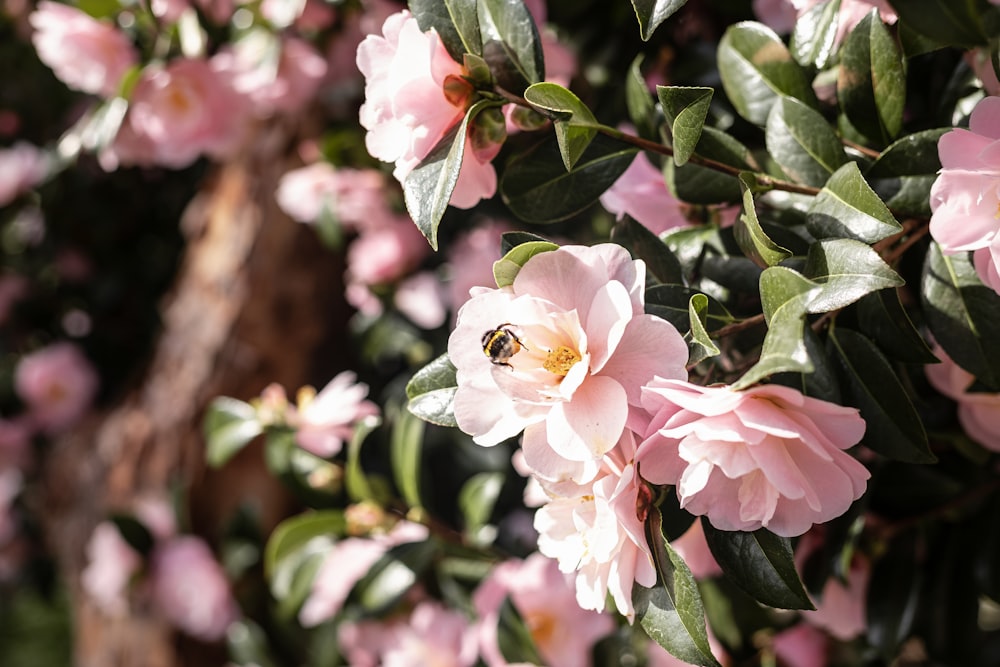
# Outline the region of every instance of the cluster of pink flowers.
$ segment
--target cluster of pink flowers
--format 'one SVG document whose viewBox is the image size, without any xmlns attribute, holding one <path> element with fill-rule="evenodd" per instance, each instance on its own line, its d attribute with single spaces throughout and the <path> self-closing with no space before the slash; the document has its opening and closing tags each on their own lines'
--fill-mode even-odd
<svg viewBox="0 0 1000 667">
<path fill-rule="evenodd" d="M 975 380 L 974 376 L 959 366 L 939 347 L 935 345 L 934 352 L 942 362 L 938 364 L 929 364 L 924 367 L 928 379 L 937 391 L 957 402 L 959 421 L 966 434 L 972 439 L 987 449 L 996 452 L 1000 452 L 1000 393 L 990 392 L 968 392 Z"/>
<path fill-rule="evenodd" d="M 968 129 L 956 128 L 943 135 L 937 145 L 942 168 L 931 190 L 931 210 L 930 233 L 945 254 L 972 252 L 975 269 L 985 285 L 1000 293 L 1000 223 L 996 214 L 1000 208 L 1000 151 L 1000 98 L 989 96 L 979 102 L 971 114 Z"/>
<path fill-rule="evenodd" d="M 540 552 L 558 561 L 563 572 L 576 572 L 577 601 L 585 609 L 602 610 L 609 592 L 621 614 L 632 620 L 632 583 L 654 586 L 656 575 L 642 522 L 652 496 L 646 485 L 674 485 L 682 506 L 724 530 L 753 530 L 763 527 L 783 536 L 801 535 L 812 526 L 840 515 L 865 491 L 868 471 L 844 450 L 858 443 L 866 427 L 856 410 L 804 396 L 796 390 L 769 384 L 738 392 L 725 386 L 703 387 L 687 382 L 688 345 L 670 323 L 644 312 L 645 265 L 618 245 L 604 244 L 591 247 L 567 246 L 531 257 L 510 285 L 499 289 L 477 288 L 461 310 L 447 351 L 458 372 L 454 405 L 457 424 L 480 445 L 494 445 L 522 433 L 523 461 L 548 498 L 534 518 Z"/>
</svg>

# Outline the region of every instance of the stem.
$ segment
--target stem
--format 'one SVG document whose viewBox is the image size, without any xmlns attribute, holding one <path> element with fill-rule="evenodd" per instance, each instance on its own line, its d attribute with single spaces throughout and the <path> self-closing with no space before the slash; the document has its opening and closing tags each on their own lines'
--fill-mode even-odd
<svg viewBox="0 0 1000 667">
<path fill-rule="evenodd" d="M 725 326 L 714 332 L 715 337 L 720 338 L 735 334 L 763 323 L 765 320 L 764 313 L 759 314 Z"/>
</svg>

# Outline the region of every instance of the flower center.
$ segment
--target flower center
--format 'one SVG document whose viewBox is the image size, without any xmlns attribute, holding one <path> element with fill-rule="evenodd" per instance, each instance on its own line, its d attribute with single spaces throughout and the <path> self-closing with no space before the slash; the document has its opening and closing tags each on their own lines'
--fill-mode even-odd
<svg viewBox="0 0 1000 667">
<path fill-rule="evenodd" d="M 561 345 L 549 352 L 543 364 L 543 368 L 548 371 L 561 376 L 566 376 L 572 366 L 581 360 L 580 354 L 576 351 L 566 346 Z"/>
</svg>

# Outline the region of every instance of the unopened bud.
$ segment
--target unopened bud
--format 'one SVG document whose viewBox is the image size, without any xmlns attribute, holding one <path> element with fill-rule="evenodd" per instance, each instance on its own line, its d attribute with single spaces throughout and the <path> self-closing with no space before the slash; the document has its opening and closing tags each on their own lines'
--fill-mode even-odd
<svg viewBox="0 0 1000 667">
<path fill-rule="evenodd" d="M 449 103 L 459 108 L 464 109 L 468 107 L 475 90 L 472 84 L 466 78 L 452 74 L 446 77 L 444 82 L 443 89 L 444 94 Z"/>
<path fill-rule="evenodd" d="M 500 108 L 493 107 L 485 109 L 476 116 L 469 128 L 469 135 L 471 146 L 481 164 L 492 160 L 499 151 L 507 137 L 506 122 L 503 114 Z"/>
<path fill-rule="evenodd" d="M 523 131 L 532 131 L 537 130 L 545 126 L 550 121 L 545 117 L 533 109 L 519 106 L 514 109 L 509 117 L 514 126 Z"/>
</svg>

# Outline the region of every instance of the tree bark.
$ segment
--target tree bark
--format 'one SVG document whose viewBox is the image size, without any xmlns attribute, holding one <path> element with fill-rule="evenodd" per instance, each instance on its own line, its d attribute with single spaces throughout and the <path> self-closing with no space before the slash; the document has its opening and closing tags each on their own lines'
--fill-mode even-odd
<svg viewBox="0 0 1000 667">
<path fill-rule="evenodd" d="M 294 165 L 290 153 L 297 131 L 288 124 L 273 122 L 261 127 L 243 155 L 216 168 L 187 209 L 182 224 L 188 244 L 173 288 L 162 306 L 163 329 L 141 381 L 125 396 L 54 445 L 46 464 L 41 502 L 46 535 L 72 597 L 75 628 L 75 663 L 80 667 L 194 667 L 224 664 L 223 650 L 179 638 L 141 596 L 133 596 L 128 616 L 108 618 L 80 592 L 80 574 L 86 563 L 85 546 L 95 525 L 111 511 L 131 511 L 134 499 L 147 495 L 164 496 L 178 483 L 188 491 L 191 525 L 211 542 L 236 509 L 246 503 L 255 510 L 265 531 L 294 509 L 293 501 L 265 469 L 259 445 L 247 448 L 220 470 L 206 470 L 201 423 L 207 403 L 220 394 L 248 400 L 270 382 L 282 383 L 289 390 L 330 377 L 313 371 L 319 349 L 344 350 L 348 310 L 342 299 L 342 260 L 322 247 L 313 231 L 288 219 L 275 205 L 274 194 L 279 177 Z"/>
</svg>

